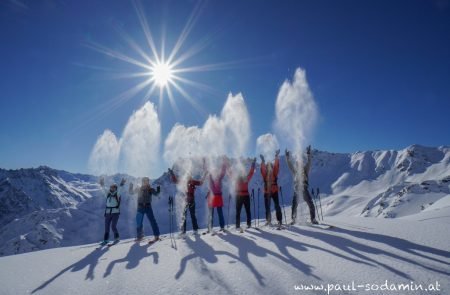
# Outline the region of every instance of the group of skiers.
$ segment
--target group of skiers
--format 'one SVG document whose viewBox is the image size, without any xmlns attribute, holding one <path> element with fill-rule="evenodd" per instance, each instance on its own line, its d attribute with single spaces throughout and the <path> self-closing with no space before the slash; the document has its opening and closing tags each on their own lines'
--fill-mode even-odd
<svg viewBox="0 0 450 295">
<path fill-rule="evenodd" d="M 256 158 L 253 159 L 248 172 L 242 169 L 231 169 L 227 159 L 223 157 L 222 163 L 216 173 L 206 171 L 200 179 L 194 179 L 190 172 L 187 177 L 185 190 L 181 192 L 184 197 L 184 207 L 182 211 L 180 230 L 180 235 L 184 235 L 186 231 L 186 224 L 187 212 L 189 211 L 192 221 L 193 230 L 196 235 L 199 229 L 195 209 L 195 190 L 207 180 L 209 190 L 207 195 L 208 217 L 208 228 L 207 233 L 212 233 L 214 212 L 216 210 L 219 220 L 220 231 L 225 231 L 225 221 L 223 211 L 224 202 L 222 188 L 222 183 L 225 175 L 234 180 L 236 202 L 236 230 L 243 232 L 240 226 L 241 207 L 245 207 L 247 227 L 251 227 L 251 218 L 249 183 L 254 175 L 256 164 Z M 129 186 L 129 195 L 137 194 L 136 233 L 136 241 L 141 241 L 144 237 L 143 224 L 144 215 L 146 215 L 151 225 L 154 237 L 149 244 L 159 240 L 160 232 L 152 207 L 152 197 L 161 193 L 160 186 L 153 188 L 148 177 L 143 177 L 141 187 L 134 188 L 131 182 Z M 308 188 L 309 184 L 308 179 L 312 158 L 311 149 L 309 145 L 306 150 L 306 160 L 302 166 L 296 165 L 289 151 L 285 152 L 287 164 L 293 176 L 294 182 L 294 192 L 292 202 L 291 224 L 295 224 L 299 193 L 303 194 L 303 198 L 309 207 L 311 223 L 317 224 L 314 205 Z M 280 166 L 279 156 L 280 150 L 276 150 L 274 162 L 266 162 L 264 156 L 260 155 L 261 161 L 260 170 L 264 185 L 264 197 L 266 225 L 271 225 L 271 200 L 275 206 L 278 229 L 282 224 L 282 214 L 279 199 L 278 177 Z M 111 227 L 114 234 L 114 243 L 119 242 L 119 235 L 117 227 L 120 211 L 121 194 L 126 180 L 122 179 L 120 185 L 112 184 L 109 189 L 105 191 L 106 198 L 105 217 L 105 229 L 104 238 L 101 244 L 109 244 L 109 232 Z M 176 184 L 180 183 L 180 178 L 176 176 L 173 170 L 169 168 L 168 172 L 172 181 Z M 104 189 L 104 179 L 100 178 L 100 184 Z"/>
</svg>

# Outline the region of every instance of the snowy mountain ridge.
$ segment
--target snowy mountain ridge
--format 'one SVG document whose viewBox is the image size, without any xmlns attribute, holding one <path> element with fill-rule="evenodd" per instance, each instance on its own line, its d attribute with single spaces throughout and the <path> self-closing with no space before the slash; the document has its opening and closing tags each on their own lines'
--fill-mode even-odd
<svg viewBox="0 0 450 295">
<path fill-rule="evenodd" d="M 314 150 L 312 167 L 310 175 L 310 188 L 320 188 L 323 213 L 325 217 L 336 216 L 350 216 L 396 218 L 409 218 L 418 214 L 427 214 L 450 206 L 450 148 L 446 146 L 435 148 L 414 145 L 402 150 L 356 152 L 352 154 L 334 153 Z M 98 177 L 61 171 L 42 166 L 37 168 L 13 170 L 0 169 L 0 255 L 8 255 L 61 246 L 69 246 L 95 242 L 99 240 L 103 231 L 103 218 L 104 202 L 98 182 Z M 162 232 L 168 232 L 167 197 L 176 194 L 176 189 L 166 173 L 154 182 L 162 186 L 162 193 L 159 199 L 155 199 L 153 204 L 155 213 Z M 134 236 L 134 216 L 136 208 L 135 196 L 129 195 L 125 190 L 119 223 L 119 230 L 123 238 L 130 238 Z M 292 194 L 292 178 L 282 155 L 279 179 L 279 184 L 283 189 L 282 200 L 286 208 L 288 222 L 290 218 L 290 205 Z M 196 193 L 197 211 L 200 227 L 204 228 L 206 224 L 206 208 L 204 198 L 206 194 L 206 184 Z M 255 201 L 258 201 L 257 189 L 263 186 L 261 176 L 258 170 L 249 186 L 255 190 Z M 127 178 L 128 182 L 139 183 L 139 179 L 125 175 L 107 176 L 106 183 L 119 182 L 122 177 Z M 226 210 L 229 202 L 231 203 L 229 215 L 234 220 L 234 200 L 225 198 Z M 262 196 L 259 195 L 259 217 L 264 216 Z M 182 209 L 182 201 L 175 199 L 178 217 Z M 300 206 L 302 214 L 307 212 L 302 200 Z M 224 197 L 228 195 L 228 186 L 225 185 Z M 306 214 L 300 215 L 306 220 Z"/>
</svg>

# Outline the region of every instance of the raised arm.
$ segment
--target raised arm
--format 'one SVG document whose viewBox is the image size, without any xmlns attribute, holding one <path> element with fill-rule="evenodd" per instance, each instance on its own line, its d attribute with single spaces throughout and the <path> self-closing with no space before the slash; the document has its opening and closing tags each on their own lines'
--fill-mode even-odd
<svg viewBox="0 0 450 295">
<path fill-rule="evenodd" d="M 152 188 L 154 196 L 155 195 L 156 196 L 160 194 L 161 190 L 160 186 L 158 185 L 156 189 L 156 190 Z"/>
<path fill-rule="evenodd" d="M 249 172 L 247 176 L 247 182 L 250 182 L 251 179 L 254 174 L 256 163 L 256 158 L 254 158 L 250 168 Z"/>
<path fill-rule="evenodd" d="M 267 169 L 265 164 L 265 160 L 263 155 L 260 155 L 261 161 L 260 169 L 262 177 L 264 178 L 262 179 L 265 179 L 267 175 Z"/>
<path fill-rule="evenodd" d="M 99 183 L 103 192 L 105 196 L 107 196 L 109 191 L 105 186 L 104 179 L 102 176 L 99 181 Z"/>
<path fill-rule="evenodd" d="M 120 198 L 125 191 L 125 187 L 126 179 L 124 178 L 123 177 L 118 188 L 118 194 Z"/>
<path fill-rule="evenodd" d="M 307 156 L 307 160 L 305 165 L 305 169 L 304 169 L 306 173 L 309 173 L 311 166 L 312 159 L 311 146 L 308 146 L 306 152 Z"/>
<path fill-rule="evenodd" d="M 130 196 L 134 194 L 139 192 L 140 188 L 141 187 L 137 186 L 135 187 L 131 181 L 129 185 L 129 189 L 128 193 Z"/>
<path fill-rule="evenodd" d="M 178 181 L 178 180 L 172 169 L 169 168 L 168 171 L 170 175 L 172 182 L 176 183 L 177 185 Z"/>
<path fill-rule="evenodd" d="M 276 178 L 278 176 L 279 170 L 279 154 L 280 150 L 277 150 L 275 156 L 274 166 L 273 170 L 273 174 Z"/>
<path fill-rule="evenodd" d="M 297 170 L 293 163 L 292 164 L 292 159 L 289 151 L 286 149 L 285 153 L 286 157 L 286 161 L 289 169 L 293 175 L 296 175 L 297 171 Z"/>
<path fill-rule="evenodd" d="M 226 173 L 228 165 L 228 160 L 227 162 L 226 157 L 224 157 L 222 165 L 221 172 L 219 176 L 219 179 L 221 182 L 224 177 Z"/>
</svg>

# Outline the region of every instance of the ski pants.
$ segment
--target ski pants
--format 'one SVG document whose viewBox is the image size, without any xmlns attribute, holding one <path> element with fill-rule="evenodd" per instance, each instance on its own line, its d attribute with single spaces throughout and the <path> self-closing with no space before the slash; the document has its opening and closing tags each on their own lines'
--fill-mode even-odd
<svg viewBox="0 0 450 295">
<path fill-rule="evenodd" d="M 276 213 L 276 217 L 278 222 L 282 222 L 282 215 L 281 208 L 279 203 L 279 199 L 278 192 L 274 192 L 276 193 L 265 193 L 264 196 L 265 206 L 266 216 L 266 220 L 267 222 L 271 222 L 271 199 L 273 199 L 275 207 Z"/>
<path fill-rule="evenodd" d="M 315 219 L 315 208 L 310 192 L 309 194 L 308 186 L 303 186 L 303 198 L 309 208 L 311 221 Z M 294 221 L 296 219 L 297 215 L 298 200 L 298 196 L 296 192 L 294 192 L 294 194 L 292 204 L 292 210 L 291 217 Z"/>
<path fill-rule="evenodd" d="M 225 224 L 223 212 L 222 207 L 216 207 L 218 213 L 219 219 L 219 224 L 222 230 L 223 229 L 224 229 Z M 212 231 L 213 225 L 213 219 L 214 211 L 214 207 L 209 207 L 208 226 L 208 230 L 211 231 Z"/>
<path fill-rule="evenodd" d="M 155 237 L 158 237 L 160 234 L 159 228 L 157 223 L 152 209 L 151 204 L 149 205 L 144 206 L 146 207 L 138 207 L 136 216 L 137 236 L 139 238 L 144 237 L 143 224 L 144 215 L 146 215 L 151 225 L 153 233 Z"/>
<path fill-rule="evenodd" d="M 190 215 L 191 217 L 193 229 L 195 231 L 199 229 L 198 225 L 195 210 L 195 202 L 186 202 L 183 212 L 182 218 L 181 229 L 182 233 L 185 233 L 186 231 L 186 227 L 187 211 L 189 210 Z"/>
<path fill-rule="evenodd" d="M 112 230 L 115 238 L 118 238 L 119 236 L 117 228 L 117 225 L 120 213 L 105 213 L 105 227 L 104 240 L 108 240 L 109 238 L 110 227 L 112 227 Z"/>
<path fill-rule="evenodd" d="M 251 219 L 250 200 L 250 196 L 247 195 L 243 196 L 237 195 L 236 198 L 236 228 L 240 228 L 240 219 L 242 207 L 244 205 L 246 213 L 247 221 L 247 226 L 250 227 L 251 225 Z"/>
</svg>

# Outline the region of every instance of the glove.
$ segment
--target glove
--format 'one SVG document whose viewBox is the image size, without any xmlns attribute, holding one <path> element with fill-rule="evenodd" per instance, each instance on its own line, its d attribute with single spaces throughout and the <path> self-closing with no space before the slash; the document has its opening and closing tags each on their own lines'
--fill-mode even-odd
<svg viewBox="0 0 450 295">
<path fill-rule="evenodd" d="M 256 163 L 256 157 L 254 157 L 252 163 L 252 165 L 255 165 Z"/>
<path fill-rule="evenodd" d="M 277 151 L 276 149 L 275 156 L 275 157 L 279 157 L 278 156 L 280 152 L 280 149 L 278 149 Z"/>
<path fill-rule="evenodd" d="M 290 153 L 286 148 L 285 153 L 286 157 L 290 157 Z"/>
<path fill-rule="evenodd" d="M 126 179 L 124 178 L 123 177 L 120 183 L 120 186 L 122 186 L 126 183 Z"/>
<path fill-rule="evenodd" d="M 309 145 L 306 150 L 307 154 L 309 155 L 311 152 L 311 145 Z"/>
<path fill-rule="evenodd" d="M 261 161 L 264 162 L 265 162 L 264 156 L 261 154 L 260 155 Z"/>
</svg>

